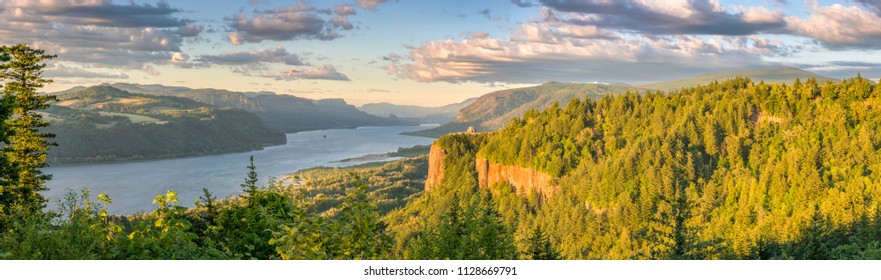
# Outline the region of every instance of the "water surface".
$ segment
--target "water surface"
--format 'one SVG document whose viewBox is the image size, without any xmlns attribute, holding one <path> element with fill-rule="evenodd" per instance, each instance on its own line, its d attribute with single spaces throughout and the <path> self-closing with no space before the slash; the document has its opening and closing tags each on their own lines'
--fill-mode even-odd
<svg viewBox="0 0 881 280">
<path fill-rule="evenodd" d="M 150 211 L 156 207 L 151 203 L 155 196 L 170 190 L 176 191 L 181 204 L 190 208 L 202 192 L 202 188 L 206 188 L 219 197 L 240 193 L 242 184 L 246 175 L 249 156 L 253 155 L 259 179 L 258 184 L 265 184 L 269 175 L 278 178 L 297 170 L 319 166 L 347 166 L 364 162 L 337 162 L 343 159 L 395 151 L 400 147 L 429 144 L 434 140 L 429 138 L 399 135 L 403 132 L 427 129 L 423 126 L 400 126 L 396 127 L 365 127 L 354 129 L 339 129 L 312 131 L 287 134 L 287 144 L 250 152 L 162 160 L 51 167 L 43 170 L 54 177 L 46 184 L 50 189 L 42 193 L 50 200 L 49 207 L 53 208 L 68 189 L 78 190 L 87 185 L 94 197 L 99 193 L 107 193 L 113 202 L 107 210 L 113 214 L 127 214 L 144 211 Z"/>
</svg>

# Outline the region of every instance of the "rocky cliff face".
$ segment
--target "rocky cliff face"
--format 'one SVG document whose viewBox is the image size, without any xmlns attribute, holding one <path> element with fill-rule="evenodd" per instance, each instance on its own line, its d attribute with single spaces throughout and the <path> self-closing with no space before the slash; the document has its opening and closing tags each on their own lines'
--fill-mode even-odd
<svg viewBox="0 0 881 280">
<path fill-rule="evenodd" d="M 478 178 L 479 187 L 483 188 L 491 186 L 498 183 L 506 182 L 514 188 L 512 191 L 518 194 L 526 196 L 530 195 L 534 193 L 540 196 L 550 196 L 558 191 L 558 187 L 554 185 L 554 178 L 548 174 L 525 167 L 503 165 L 494 163 L 484 158 L 476 157 L 475 166 Z M 429 191 L 433 188 L 439 186 L 444 178 L 444 162 L 446 153 L 444 149 L 436 145 L 432 145 L 429 155 L 428 177 L 425 182 L 425 191 Z"/>
<path fill-rule="evenodd" d="M 438 186 L 443 179 L 444 175 L 444 161 L 446 154 L 444 150 L 436 145 L 432 145 L 430 149 L 429 157 L 429 161 L 428 176 L 425 183 L 425 190 L 428 191 L 432 188 Z"/>
<path fill-rule="evenodd" d="M 493 163 L 483 158 L 476 158 L 476 169 L 478 176 L 478 182 L 480 187 L 487 187 L 497 183 L 506 182 L 514 187 L 514 192 L 518 194 L 527 196 L 535 193 L 540 196 L 548 196 L 552 195 L 557 191 L 557 187 L 553 185 L 553 177 L 547 174 L 528 168 L 517 166 L 509 166 Z"/>
</svg>

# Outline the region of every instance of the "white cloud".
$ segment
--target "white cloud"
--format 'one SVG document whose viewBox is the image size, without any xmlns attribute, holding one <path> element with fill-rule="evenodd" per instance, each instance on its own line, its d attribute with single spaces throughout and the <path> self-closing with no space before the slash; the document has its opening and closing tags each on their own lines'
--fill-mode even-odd
<svg viewBox="0 0 881 280">
<path fill-rule="evenodd" d="M 150 65 L 172 64 L 183 65 L 170 59 L 177 54 L 182 54 L 181 47 L 185 38 L 198 36 L 204 28 L 191 20 L 174 16 L 182 11 L 163 2 L 155 4 L 119 4 L 104 0 L 48 0 L 34 1 L 12 0 L 0 2 L 0 44 L 10 44 L 23 43 L 47 50 L 47 52 L 60 55 L 57 60 L 71 65 L 75 64 L 97 68 L 140 69 L 152 74 L 159 74 Z"/>
<path fill-rule="evenodd" d="M 521 31 L 522 36 L 504 40 L 481 35 L 459 40 L 448 39 L 426 42 L 419 46 L 411 48 L 406 60 L 394 61 L 384 66 L 385 70 L 402 78 L 425 82 L 440 81 L 456 82 L 460 81 L 538 83 L 550 80 L 567 81 L 583 81 L 606 80 L 616 82 L 631 82 L 663 79 L 675 74 L 689 73 L 767 65 L 762 59 L 762 55 L 774 55 L 781 51 L 760 36 L 729 37 L 721 36 L 647 36 L 633 35 L 628 38 L 597 38 L 582 36 L 559 27 L 537 37 L 526 31 Z M 526 24 L 521 29 L 534 30 L 533 26 Z M 568 32 L 552 32 L 561 29 Z"/>
<path fill-rule="evenodd" d="M 864 9 L 859 6 L 846 6 L 839 4 L 834 4 L 830 6 L 822 6 L 815 1 L 808 1 L 807 4 L 811 12 L 810 17 L 806 19 L 798 17 L 787 17 L 788 28 L 796 34 L 812 38 L 831 48 L 848 48 L 881 49 L 881 16 L 877 13 Z"/>
<path fill-rule="evenodd" d="M 279 75 L 274 78 L 278 80 L 292 80 L 315 79 L 331 80 L 348 81 L 349 79 L 347 76 L 337 71 L 334 66 L 328 64 L 328 65 L 309 67 L 297 67 L 288 69 L 284 71 Z"/>
<path fill-rule="evenodd" d="M 386 0 L 356 0 L 356 3 L 362 8 L 369 10 L 374 10 L 377 6 L 386 2 L 388 1 Z"/>
<path fill-rule="evenodd" d="M 340 36 L 336 31 L 337 29 L 348 30 L 355 28 L 348 20 L 348 16 L 356 14 L 355 10 L 348 4 L 336 6 L 332 9 L 319 9 L 300 3 L 297 5 L 254 12 L 249 18 L 243 11 L 232 17 L 226 18 L 234 32 L 230 33 L 227 38 L 231 44 L 236 45 L 247 43 L 258 43 L 266 40 L 277 41 L 286 41 L 303 39 L 332 40 Z M 329 19 L 325 19 L 326 15 L 336 14 Z"/>
</svg>

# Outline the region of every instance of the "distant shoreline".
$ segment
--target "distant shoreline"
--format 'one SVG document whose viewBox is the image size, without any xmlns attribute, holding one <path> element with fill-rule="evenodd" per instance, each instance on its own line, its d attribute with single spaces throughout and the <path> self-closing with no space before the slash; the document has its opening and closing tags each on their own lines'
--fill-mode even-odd
<svg viewBox="0 0 881 280">
<path fill-rule="evenodd" d="M 164 155 L 123 159 L 96 161 L 76 161 L 50 162 L 48 168 L 59 167 L 68 167 L 92 165 L 110 164 L 115 163 L 125 163 L 146 162 L 168 160 L 173 159 L 194 158 L 212 156 L 227 154 L 244 153 L 256 151 L 261 151 L 267 148 L 282 146 L 287 145 L 287 138 L 290 135 L 306 132 L 331 131 L 334 130 L 347 130 L 376 127 L 397 127 L 395 126 L 362 126 L 353 128 L 337 128 L 301 131 L 285 134 L 286 140 L 284 144 L 270 145 L 262 146 L 256 149 L 218 152 L 198 153 L 179 155 Z M 399 127 L 417 127 L 438 126 L 435 124 L 421 124 L 417 126 L 396 126 Z M 333 162 L 349 162 L 345 160 L 354 160 L 361 157 L 344 159 Z M 399 134 L 398 135 L 416 137 L 418 136 Z M 374 161 L 380 161 L 384 159 L 371 160 Z M 363 157 L 372 155 L 364 155 Z"/>
</svg>

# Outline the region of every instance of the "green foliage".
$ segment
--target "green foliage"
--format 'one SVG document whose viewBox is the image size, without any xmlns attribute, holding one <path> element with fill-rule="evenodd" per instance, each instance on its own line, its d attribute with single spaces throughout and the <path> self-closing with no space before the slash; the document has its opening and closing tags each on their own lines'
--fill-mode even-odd
<svg viewBox="0 0 881 280">
<path fill-rule="evenodd" d="M 52 80 L 42 78 L 43 69 L 46 65 L 43 61 L 55 58 L 55 55 L 48 55 L 43 51 L 19 44 L 14 46 L 0 46 L 0 53 L 4 57 L 0 62 L 0 82 L 2 82 L 2 97 L 0 103 L 0 114 L 3 118 L 0 127 L 0 140 L 2 140 L 2 154 L 0 162 L 0 222 L 0 231 L 5 230 L 13 211 L 40 212 L 45 204 L 45 199 L 39 192 L 46 189 L 45 182 L 52 177 L 39 169 L 47 166 L 46 155 L 51 143 L 47 140 L 55 135 L 40 130 L 50 125 L 36 110 L 49 108 L 49 103 L 56 100 L 55 95 L 41 94 L 37 91 Z M 28 213 L 24 217 L 31 217 Z"/>
<path fill-rule="evenodd" d="M 256 171 L 256 167 L 254 166 L 253 155 L 249 159 L 249 165 L 247 166 L 248 172 L 245 181 L 241 186 L 242 186 L 244 192 L 250 195 L 255 193 L 257 189 L 256 183 L 258 179 Z"/>
<path fill-rule="evenodd" d="M 555 104 L 563 104 L 574 98 L 600 98 L 604 96 L 618 94 L 632 88 L 623 86 L 596 84 L 582 84 L 550 82 L 538 86 L 503 90 L 487 94 L 460 110 L 455 121 L 432 129 L 406 133 L 404 134 L 431 137 L 439 137 L 450 132 L 464 132 L 470 125 L 481 131 L 490 131 L 498 129 L 506 125 L 509 120 L 521 117 L 533 110 L 545 110 Z"/>
<path fill-rule="evenodd" d="M 530 236 L 535 227 L 544 228 L 553 247 L 566 259 L 791 259 L 869 258 L 877 255 L 878 214 L 881 192 L 881 113 L 878 106 L 878 86 L 860 77 L 821 84 L 812 78 L 789 85 L 757 83 L 741 78 L 681 90 L 667 94 L 652 92 L 570 101 L 564 107 L 552 105 L 545 111 L 528 111 L 498 131 L 470 138 L 466 135 L 447 135 L 434 143 L 446 151 L 444 179 L 440 186 L 405 208 L 391 213 L 388 218 L 401 245 L 445 218 L 451 200 L 475 189 L 474 154 L 499 164 L 526 167 L 552 175 L 559 192 L 541 198 L 514 194 L 507 185 L 489 186 L 503 222 L 513 228 L 516 243 L 521 252 L 530 250 Z M 433 222 L 418 225 L 407 221 L 415 217 Z"/>
<path fill-rule="evenodd" d="M 395 209 L 403 207 L 408 203 L 417 199 L 422 192 L 428 168 L 427 155 L 381 164 L 375 167 L 371 166 L 365 167 L 360 166 L 341 168 L 316 168 L 299 171 L 288 176 L 298 183 L 298 189 L 314 204 L 314 210 L 319 213 L 334 213 L 338 212 L 347 192 L 353 186 L 350 182 L 352 174 L 363 179 L 368 186 L 366 194 L 369 200 L 375 205 L 381 216 Z"/>
<path fill-rule="evenodd" d="M 522 257 L 523 259 L 538 260 L 554 260 L 559 259 L 558 253 L 554 249 L 549 238 L 539 226 L 536 226 L 528 237 L 527 242 L 528 246 Z"/>
<path fill-rule="evenodd" d="M 192 225 L 186 214 L 186 208 L 179 205 L 175 191 L 169 191 L 164 195 L 158 195 L 153 202 L 158 207 L 152 212 L 145 215 L 131 217 L 130 230 L 126 238 L 121 241 L 117 249 L 119 253 L 113 258 L 128 259 L 216 259 L 225 257 L 221 252 L 212 248 L 201 248 L 197 242 L 198 235 L 190 230 Z"/>
<path fill-rule="evenodd" d="M 46 189 L 45 183 L 52 177 L 39 169 L 46 167 L 46 154 L 51 144 L 48 140 L 54 135 L 39 130 L 50 126 L 36 110 L 48 108 L 49 103 L 56 100 L 55 95 L 40 94 L 36 91 L 52 80 L 42 78 L 43 68 L 47 66 L 43 61 L 55 58 L 55 55 L 48 55 L 42 50 L 36 50 L 24 45 L 0 46 L 0 51 L 7 59 L 0 66 L 0 79 L 3 83 L 3 107 L 0 111 L 4 116 L 2 137 L 3 143 L 2 178 L 0 182 L 0 222 L 4 221 L 4 217 L 13 208 L 20 210 L 34 212 L 42 210 L 46 199 L 38 192 Z"/>
<path fill-rule="evenodd" d="M 38 213 L 23 211 L 15 211 L 16 218 L 8 231 L 5 231 L 0 239 L 0 256 L 10 259 L 104 259 L 112 257 L 109 253 L 114 244 L 120 237 L 121 227 L 110 222 L 105 208 L 111 200 L 104 195 L 99 195 L 100 205 L 90 200 L 88 189 L 83 189 L 79 195 L 71 191 L 67 193 L 60 207 L 60 213 Z M 50 218 L 55 215 L 55 219 Z"/>
<path fill-rule="evenodd" d="M 343 202 L 339 214 L 334 217 L 319 216 L 313 213 L 308 213 L 284 225 L 282 230 L 274 232 L 270 244 L 275 245 L 278 253 L 282 259 L 374 259 L 385 258 L 389 253 L 391 246 L 391 238 L 386 234 L 384 223 L 379 220 L 379 216 L 375 204 L 371 203 L 366 194 L 368 187 L 358 176 L 352 176 L 352 185 Z"/>
<path fill-rule="evenodd" d="M 294 193 L 290 193 L 287 187 L 272 182 L 266 189 L 257 188 L 254 192 L 225 201 L 218 212 L 213 224 L 216 228 L 207 237 L 216 242 L 219 247 L 233 258 L 256 259 L 270 259 L 277 258 L 275 247 L 269 244 L 275 230 L 280 229 L 282 225 L 300 218 L 305 211 L 299 202 L 298 196 Z"/>
<path fill-rule="evenodd" d="M 486 192 L 479 192 L 474 195 L 463 197 L 454 196 L 451 203 L 436 222 L 427 219 L 423 221 L 422 233 L 412 240 L 407 257 L 414 259 L 432 259 L 473 260 L 514 259 L 517 255 L 513 233 L 503 222 L 493 203 L 490 195 Z M 464 202 L 464 206 L 458 202 Z"/>
</svg>

